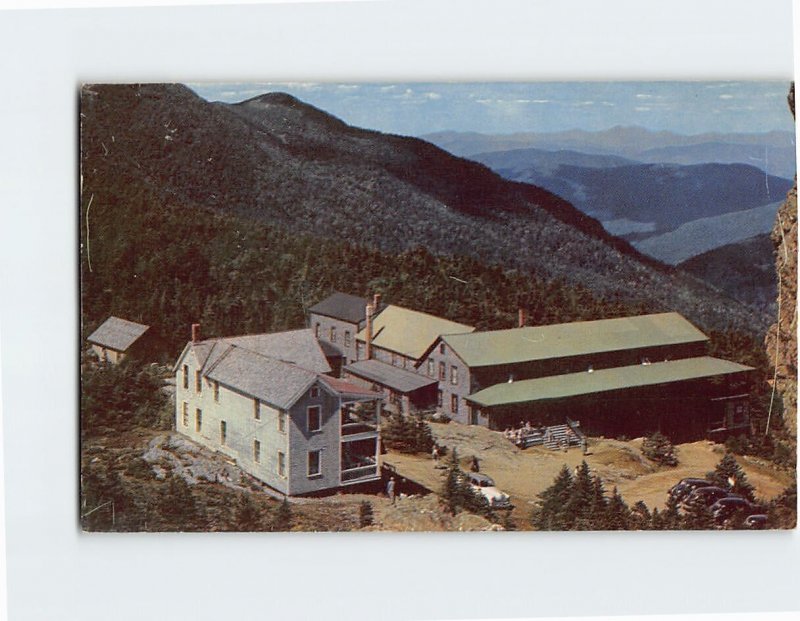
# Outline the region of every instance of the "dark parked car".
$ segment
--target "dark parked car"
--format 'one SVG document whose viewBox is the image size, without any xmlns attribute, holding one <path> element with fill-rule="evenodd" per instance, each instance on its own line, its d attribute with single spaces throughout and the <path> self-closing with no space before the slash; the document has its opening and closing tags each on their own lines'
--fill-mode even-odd
<svg viewBox="0 0 800 621">
<path fill-rule="evenodd" d="M 669 490 L 670 497 L 679 503 L 695 490 L 704 487 L 709 487 L 714 485 L 713 483 L 704 479 L 696 478 L 684 478 Z"/>
<path fill-rule="evenodd" d="M 727 497 L 719 499 L 710 507 L 715 521 L 720 525 L 738 513 L 745 516 L 749 516 L 755 514 L 762 514 L 763 508 L 750 502 L 741 496 L 730 494 Z"/>
<path fill-rule="evenodd" d="M 704 504 L 709 507 L 719 500 L 727 497 L 731 494 L 726 490 L 722 488 L 714 486 L 705 486 L 694 490 L 686 497 L 682 504 L 683 508 L 684 508 L 695 500 L 698 499 Z"/>
<path fill-rule="evenodd" d="M 759 530 L 766 528 L 768 519 L 767 515 L 761 514 L 755 514 L 747 517 L 744 522 L 744 526 L 749 529 Z"/>
</svg>

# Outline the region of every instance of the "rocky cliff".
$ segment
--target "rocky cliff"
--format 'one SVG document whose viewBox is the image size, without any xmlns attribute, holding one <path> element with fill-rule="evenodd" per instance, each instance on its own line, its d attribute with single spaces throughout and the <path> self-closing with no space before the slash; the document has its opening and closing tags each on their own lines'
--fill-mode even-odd
<svg viewBox="0 0 800 621">
<path fill-rule="evenodd" d="M 767 334 L 765 342 L 769 358 L 776 366 L 776 399 L 782 399 L 786 430 L 796 439 L 797 431 L 797 262 L 798 255 L 797 236 L 797 179 L 795 175 L 795 183 L 778 211 L 771 237 L 776 253 L 776 264 L 779 282 L 777 322 L 771 326 Z M 789 105 L 793 115 L 795 114 L 794 97 L 794 85 L 792 85 L 788 99 Z"/>
</svg>

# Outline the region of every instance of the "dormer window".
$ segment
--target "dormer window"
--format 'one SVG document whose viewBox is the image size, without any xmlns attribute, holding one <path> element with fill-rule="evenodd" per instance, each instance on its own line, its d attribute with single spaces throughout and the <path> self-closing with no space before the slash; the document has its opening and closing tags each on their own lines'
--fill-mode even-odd
<svg viewBox="0 0 800 621">
<path fill-rule="evenodd" d="M 315 386 L 310 389 L 310 397 L 313 398 L 318 398 L 320 394 L 320 390 L 319 387 Z"/>
<path fill-rule="evenodd" d="M 441 343 L 439 347 L 439 352 L 442 356 L 443 355 L 445 354 L 445 344 L 443 343 Z"/>
</svg>

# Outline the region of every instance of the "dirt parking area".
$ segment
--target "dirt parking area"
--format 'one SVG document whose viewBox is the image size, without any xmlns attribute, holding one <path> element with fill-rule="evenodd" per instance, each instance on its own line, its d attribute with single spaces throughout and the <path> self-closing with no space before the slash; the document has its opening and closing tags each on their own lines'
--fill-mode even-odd
<svg viewBox="0 0 800 621">
<path fill-rule="evenodd" d="M 572 448 L 566 452 L 534 447 L 523 450 L 516 447 L 499 433 L 481 427 L 461 425 L 456 423 L 442 424 L 432 423 L 431 427 L 438 443 L 456 449 L 463 469 L 468 469 L 473 454 L 478 457 L 481 471 L 493 478 L 499 488 L 509 494 L 515 506 L 513 516 L 519 527 L 525 528 L 532 507 L 538 494 L 548 487 L 564 464 L 573 469 L 585 459 L 593 472 L 601 477 L 609 494 L 615 486 L 629 505 L 641 500 L 651 509 L 664 506 L 668 489 L 682 478 L 692 476 L 703 476 L 714 468 L 724 454 L 724 446 L 706 441 L 702 441 L 676 446 L 679 466 L 672 468 L 658 466 L 641 455 L 642 438 L 626 442 L 600 438 L 590 438 L 588 455 L 584 456 L 580 448 Z M 397 468 L 400 473 L 436 491 L 443 487 L 446 457 L 437 469 L 433 460 L 429 455 L 407 455 L 391 452 L 384 456 L 384 461 Z M 791 474 L 775 469 L 765 462 L 751 458 L 736 457 L 760 497 L 768 499 L 780 494 L 791 481 Z"/>
</svg>

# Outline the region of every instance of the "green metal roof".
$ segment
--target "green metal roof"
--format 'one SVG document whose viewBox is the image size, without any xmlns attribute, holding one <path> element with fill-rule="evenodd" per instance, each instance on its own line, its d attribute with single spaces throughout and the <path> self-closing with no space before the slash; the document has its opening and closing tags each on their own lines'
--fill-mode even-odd
<svg viewBox="0 0 800 621">
<path fill-rule="evenodd" d="M 373 345 L 413 358 L 417 360 L 440 335 L 458 333 L 471 332 L 476 328 L 427 314 L 393 305 L 389 305 L 373 319 Z M 365 341 L 366 330 L 362 330 L 356 337 L 360 340 Z"/>
<path fill-rule="evenodd" d="M 469 367 L 476 367 L 515 363 L 611 351 L 708 341 L 707 337 L 679 314 L 667 313 L 541 326 L 442 336 L 444 340 Z"/>
<path fill-rule="evenodd" d="M 732 362 L 711 357 L 697 357 L 663 362 L 597 370 L 497 384 L 470 395 L 467 399 L 485 407 L 498 406 L 552 399 L 557 399 L 602 392 L 719 376 L 753 370 L 752 368 Z"/>
</svg>

